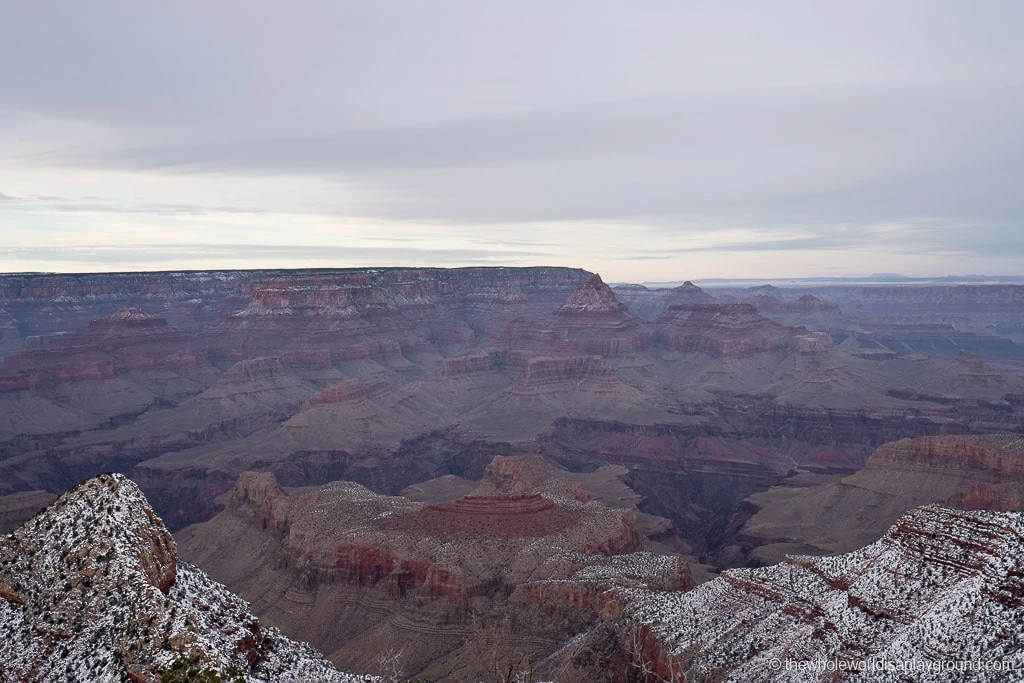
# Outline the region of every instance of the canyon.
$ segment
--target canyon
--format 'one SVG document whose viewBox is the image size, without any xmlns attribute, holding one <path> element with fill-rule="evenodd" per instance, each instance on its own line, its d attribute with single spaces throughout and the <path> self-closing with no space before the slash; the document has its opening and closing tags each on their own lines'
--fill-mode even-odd
<svg viewBox="0 0 1024 683">
<path fill-rule="evenodd" d="M 955 514 L 1010 514 L 1021 509 L 1020 445 L 1024 427 L 1024 386 L 1014 322 L 1024 313 L 1024 298 L 1015 286 L 794 288 L 610 287 L 597 275 L 576 268 L 405 268 L 72 275 L 0 275 L 0 532 L 10 532 L 81 481 L 111 471 L 136 483 L 186 559 L 251 603 L 252 614 L 317 647 L 340 669 L 381 674 L 380 652 L 400 653 L 405 675 L 453 681 L 492 677 L 497 667 L 526 667 L 553 680 L 643 680 L 614 673 L 639 670 L 669 678 L 685 670 L 719 671 L 714 648 L 687 660 L 692 638 L 656 623 L 635 596 L 648 591 L 675 602 L 743 576 L 792 576 L 802 600 L 817 600 L 794 557 L 810 567 L 884 541 L 907 515 L 941 520 L 936 537 L 962 534 Z M 744 670 L 731 658 L 720 672 L 741 681 Z"/>
</svg>

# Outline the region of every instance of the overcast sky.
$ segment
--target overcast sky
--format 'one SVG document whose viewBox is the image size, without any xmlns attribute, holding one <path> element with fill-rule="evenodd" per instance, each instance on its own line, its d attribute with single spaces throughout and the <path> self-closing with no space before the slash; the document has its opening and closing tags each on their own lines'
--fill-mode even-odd
<svg viewBox="0 0 1024 683">
<path fill-rule="evenodd" d="M 1024 3 L 1017 0 L 688 1 L 344 1 L 177 0 L 173 2 L 5 0 L 0 16 L 0 271 L 90 271 L 225 267 L 411 265 L 562 265 L 584 267 L 615 281 L 901 273 L 1024 275 Z"/>
</svg>

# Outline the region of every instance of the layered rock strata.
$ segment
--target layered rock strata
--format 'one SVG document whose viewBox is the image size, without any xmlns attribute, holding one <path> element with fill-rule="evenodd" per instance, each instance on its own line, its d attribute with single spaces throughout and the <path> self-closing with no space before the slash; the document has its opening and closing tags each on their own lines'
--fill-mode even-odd
<svg viewBox="0 0 1024 683">
<path fill-rule="evenodd" d="M 204 354 L 193 346 L 190 336 L 181 330 L 170 327 L 165 319 L 150 316 L 141 310 L 124 308 L 113 315 L 90 322 L 88 326 L 71 334 L 58 337 L 42 348 L 25 350 L 3 359 L 3 373 L 0 377 L 0 391 L 26 390 L 72 382 L 83 382 L 111 379 L 120 374 L 133 371 L 176 370 L 196 367 L 207 363 Z"/>
<path fill-rule="evenodd" d="M 877 542 L 850 554 L 833 557 L 791 557 L 769 568 L 728 570 L 722 576 L 685 593 L 625 587 L 611 588 L 608 598 L 620 601 L 616 611 L 634 630 L 636 642 L 646 645 L 645 660 L 660 676 L 729 681 L 822 681 L 841 680 L 988 681 L 1018 680 L 1024 665 L 1024 654 L 1018 644 L 1024 591 L 1024 522 L 1020 513 L 968 512 L 928 505 L 908 513 Z M 837 661 L 856 667 L 837 673 Z M 970 669 L 972 662 L 986 665 Z"/>
<path fill-rule="evenodd" d="M 732 356 L 737 357 L 778 350 L 802 341 L 804 351 L 819 348 L 823 350 L 831 346 L 831 339 L 824 335 L 786 327 L 760 315 L 755 307 L 749 304 L 697 304 L 670 307 L 656 320 L 658 340 L 670 348 L 685 351 L 699 351 L 715 356 Z"/>
<path fill-rule="evenodd" d="M 639 285 L 619 285 L 612 288 L 617 298 L 628 306 L 629 310 L 644 320 L 651 321 L 655 320 L 667 309 L 672 306 L 682 305 L 716 303 L 716 299 L 691 282 L 687 281 L 677 287 L 652 289 Z"/>
<path fill-rule="evenodd" d="M 271 473 L 243 473 L 223 514 L 178 534 L 182 552 L 253 600 L 257 611 L 327 651 L 331 660 L 348 668 L 371 670 L 380 648 L 403 646 L 407 673 L 446 680 L 477 680 L 489 665 L 487 658 L 520 648 L 535 659 L 556 650 L 562 642 L 596 618 L 596 613 L 561 612 L 565 620 L 532 620 L 536 606 L 510 611 L 510 602 L 538 600 L 525 586 L 537 581 L 567 578 L 588 567 L 605 566 L 611 557 L 630 558 L 645 544 L 634 510 L 588 502 L 578 484 L 541 477 L 540 488 L 511 491 L 488 489 L 453 500 L 428 504 L 375 494 L 357 484 L 338 482 L 305 492 L 282 490 Z M 676 586 L 692 585 L 685 561 L 664 579 Z M 478 649 L 498 632 L 507 634 L 485 657 Z M 343 616 L 350 620 L 344 627 L 335 626 Z"/>
<path fill-rule="evenodd" d="M 921 505 L 935 503 L 963 508 L 1018 511 L 1024 509 L 1024 436 L 1004 434 L 1000 435 L 924 437 L 888 443 L 878 448 L 860 471 L 836 481 L 817 485 L 793 487 L 785 484 L 750 497 L 747 502 L 759 509 L 740 530 L 739 543 L 752 548 L 751 557 L 756 562 L 772 562 L 791 552 L 845 552 L 875 540 L 906 511 Z"/>
</svg>

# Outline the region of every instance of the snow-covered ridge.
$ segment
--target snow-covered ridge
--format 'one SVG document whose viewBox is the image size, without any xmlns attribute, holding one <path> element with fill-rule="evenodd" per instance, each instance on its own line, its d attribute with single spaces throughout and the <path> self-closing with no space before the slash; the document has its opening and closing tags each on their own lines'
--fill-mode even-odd
<svg viewBox="0 0 1024 683">
<path fill-rule="evenodd" d="M 1011 512 L 961 511 L 932 505 L 909 512 L 881 540 L 853 553 L 832 557 L 793 557 L 768 568 L 731 570 L 687 593 L 623 587 L 609 589 L 631 619 L 645 629 L 679 670 L 701 680 L 756 681 L 832 681 L 837 673 L 827 663 L 858 661 L 875 667 L 842 680 L 987 681 L 1024 681 L 1024 514 Z M 981 670 L 955 671 L 940 668 L 956 662 L 976 663 Z M 820 663 L 823 667 L 787 668 L 786 661 Z M 884 668 L 916 665 L 912 673 Z"/>
<path fill-rule="evenodd" d="M 180 659 L 197 658 L 200 666 L 223 671 L 237 666 L 247 681 L 273 683 L 280 681 L 346 683 L 374 679 L 338 672 L 309 646 L 292 641 L 275 629 L 262 626 L 244 601 L 191 565 L 177 562 L 174 541 L 135 484 L 121 475 L 102 475 L 74 488 L 10 535 L 0 538 L 0 681 L 158 681 L 160 672 Z"/>
</svg>

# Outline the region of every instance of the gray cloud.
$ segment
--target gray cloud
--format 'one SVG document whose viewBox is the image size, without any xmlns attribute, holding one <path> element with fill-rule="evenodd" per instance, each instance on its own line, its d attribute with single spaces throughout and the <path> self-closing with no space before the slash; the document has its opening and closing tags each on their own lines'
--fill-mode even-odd
<svg viewBox="0 0 1024 683">
<path fill-rule="evenodd" d="M 592 236 L 641 224 L 658 228 L 623 259 L 664 260 L 669 254 L 844 249 L 874 245 L 892 253 L 1022 255 L 1024 157 L 1024 47 L 1016 29 L 1024 23 L 1024 4 L 1011 0 L 812 3 L 793 1 L 727 3 L 474 2 L 470 0 L 396 3 L 215 0 L 125 4 L 116 0 L 32 2 L 13 0 L 0 23 L 0 114 L 18 122 L 17 162 L 28 168 L 141 171 L 208 179 L 212 187 L 251 177 L 290 177 L 329 187 L 365 187 L 368 191 L 326 191 L 302 200 L 310 212 L 391 220 L 460 223 L 476 231 L 475 244 L 502 244 L 511 222 L 599 221 Z M 5 209 L 184 216 L 282 210 L 269 200 L 252 209 L 191 198 L 124 201 L 113 186 L 104 200 L 54 188 L 79 200 L 19 200 L 0 194 Z M 758 235 L 747 242 L 676 249 L 670 239 L 740 227 Z M 548 247 L 572 260 L 573 245 L 550 229 L 513 237 L 529 252 Z M 905 234 L 881 236 L 869 228 L 880 223 L 903 223 Z"/>
<path fill-rule="evenodd" d="M 378 265 L 414 262 L 424 265 L 449 264 L 455 262 L 478 263 L 496 263 L 514 259 L 542 257 L 544 253 L 524 251 L 504 251 L 455 249 L 447 250 L 406 247 L 340 247 L 312 245 L 207 244 L 201 245 L 149 244 L 144 246 L 60 247 L 6 247 L 14 258 L 35 261 L 69 262 L 101 266 L 131 262 L 151 266 L 200 261 L 246 261 L 265 264 L 269 267 L 287 260 L 307 262 L 334 260 L 340 267 L 346 264 L 374 262 Z"/>
<path fill-rule="evenodd" d="M 397 126 L 323 135 L 77 152 L 71 159 L 81 164 L 130 169 L 168 168 L 185 173 L 303 174 L 355 178 L 383 189 L 383 200 L 361 208 L 386 217 L 493 222 L 707 215 L 742 220 L 755 213 L 759 221 L 881 219 L 928 216 L 1009 218 L 1022 215 L 1024 201 L 1015 181 L 1024 173 L 1024 132 L 1015 122 L 1024 119 L 1024 87 L 957 86 L 882 87 L 650 98 L 428 124 Z M 342 214 L 354 208 L 343 204 L 329 208 Z"/>
<path fill-rule="evenodd" d="M 81 201 L 57 196 L 36 196 L 29 198 L 19 198 L 0 195 L 0 202 L 10 202 L 9 210 L 36 212 L 85 213 L 140 214 L 168 216 L 203 216 L 221 213 L 238 214 L 266 214 L 268 210 L 258 207 L 242 207 L 226 205 L 208 205 L 181 203 L 131 202 L 119 202 L 96 197 L 82 197 Z"/>
</svg>

